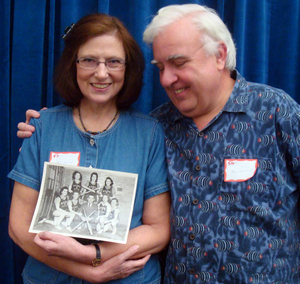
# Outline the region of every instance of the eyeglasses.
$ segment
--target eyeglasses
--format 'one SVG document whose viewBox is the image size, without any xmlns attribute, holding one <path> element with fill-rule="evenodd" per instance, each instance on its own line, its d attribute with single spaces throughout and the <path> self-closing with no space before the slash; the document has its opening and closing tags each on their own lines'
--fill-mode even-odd
<svg viewBox="0 0 300 284">
<path fill-rule="evenodd" d="M 105 61 L 102 62 L 94 58 L 79 58 L 76 62 L 84 69 L 90 69 L 88 70 L 96 69 L 99 65 L 100 63 L 104 63 L 107 69 L 113 71 L 117 70 L 121 70 L 125 68 L 126 61 L 121 59 L 109 59 Z"/>
</svg>

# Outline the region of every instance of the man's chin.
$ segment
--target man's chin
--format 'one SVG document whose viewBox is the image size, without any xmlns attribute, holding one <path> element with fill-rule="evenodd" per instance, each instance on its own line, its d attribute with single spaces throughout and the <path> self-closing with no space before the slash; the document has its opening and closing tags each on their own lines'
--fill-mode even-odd
<svg viewBox="0 0 300 284">
<path fill-rule="evenodd" d="M 180 112 L 181 113 L 185 116 L 189 117 L 193 117 L 193 112 L 194 108 L 192 108 L 181 103 L 177 104 L 174 104 L 175 106 Z"/>
</svg>

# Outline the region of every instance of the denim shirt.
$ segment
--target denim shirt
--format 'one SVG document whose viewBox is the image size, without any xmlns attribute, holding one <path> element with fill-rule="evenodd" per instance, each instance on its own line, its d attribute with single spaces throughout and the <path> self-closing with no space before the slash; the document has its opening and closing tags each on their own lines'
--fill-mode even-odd
<svg viewBox="0 0 300 284">
<path fill-rule="evenodd" d="M 167 168 L 165 160 L 163 129 L 156 119 L 135 111 L 121 112 L 119 117 L 115 124 L 107 131 L 93 136 L 78 129 L 73 120 L 72 109 L 66 106 L 61 105 L 50 109 L 42 111 L 40 119 L 32 119 L 32 124 L 37 128 L 31 138 L 24 140 L 21 153 L 15 166 L 8 176 L 12 179 L 39 191 L 43 170 L 44 161 L 49 161 L 50 152 L 80 152 L 80 161 L 79 166 L 90 167 L 138 174 L 138 181 L 134 206 L 130 229 L 134 228 L 142 224 L 143 205 L 144 201 L 159 194 L 169 190 L 167 182 Z M 24 270 L 23 276 L 25 283 L 60 283 L 87 283 L 59 272 L 30 257 L 29 257 Z M 157 257 L 153 255 L 144 268 L 125 279 L 113 281 L 112 283 L 159 283 L 160 277 L 160 266 Z"/>
<path fill-rule="evenodd" d="M 233 75 L 236 82 L 231 95 L 222 111 L 200 132 L 191 119 L 180 114 L 171 101 L 153 111 L 152 115 L 160 120 L 165 130 L 165 144 L 172 201 L 171 239 L 167 259 L 165 283 L 291 283 L 299 283 L 300 256 L 299 243 L 299 209 L 297 203 L 299 199 L 300 167 L 300 107 L 292 98 L 283 91 L 265 85 L 247 82 L 236 70 Z"/>
</svg>

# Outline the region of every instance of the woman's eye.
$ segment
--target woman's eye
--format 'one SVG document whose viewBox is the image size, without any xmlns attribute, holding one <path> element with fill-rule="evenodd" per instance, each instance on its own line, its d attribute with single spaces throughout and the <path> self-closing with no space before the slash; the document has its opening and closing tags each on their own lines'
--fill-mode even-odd
<svg viewBox="0 0 300 284">
<path fill-rule="evenodd" d="M 84 62 L 94 62 L 97 60 L 90 58 L 86 58 L 85 57 Z"/>
<path fill-rule="evenodd" d="M 120 64 L 121 63 L 120 60 L 116 59 L 111 59 L 106 61 L 112 64 Z"/>
</svg>

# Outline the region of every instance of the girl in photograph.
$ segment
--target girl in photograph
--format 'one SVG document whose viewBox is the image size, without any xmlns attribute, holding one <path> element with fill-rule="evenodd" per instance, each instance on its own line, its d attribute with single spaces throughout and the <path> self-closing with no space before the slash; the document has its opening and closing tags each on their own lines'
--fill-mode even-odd
<svg viewBox="0 0 300 284">
<path fill-rule="evenodd" d="M 113 180 L 109 177 L 108 176 L 105 180 L 104 185 L 102 189 L 102 195 L 108 195 L 110 199 L 111 198 L 114 196 L 115 196 L 115 191 L 113 185 L 114 184 Z"/>
</svg>

